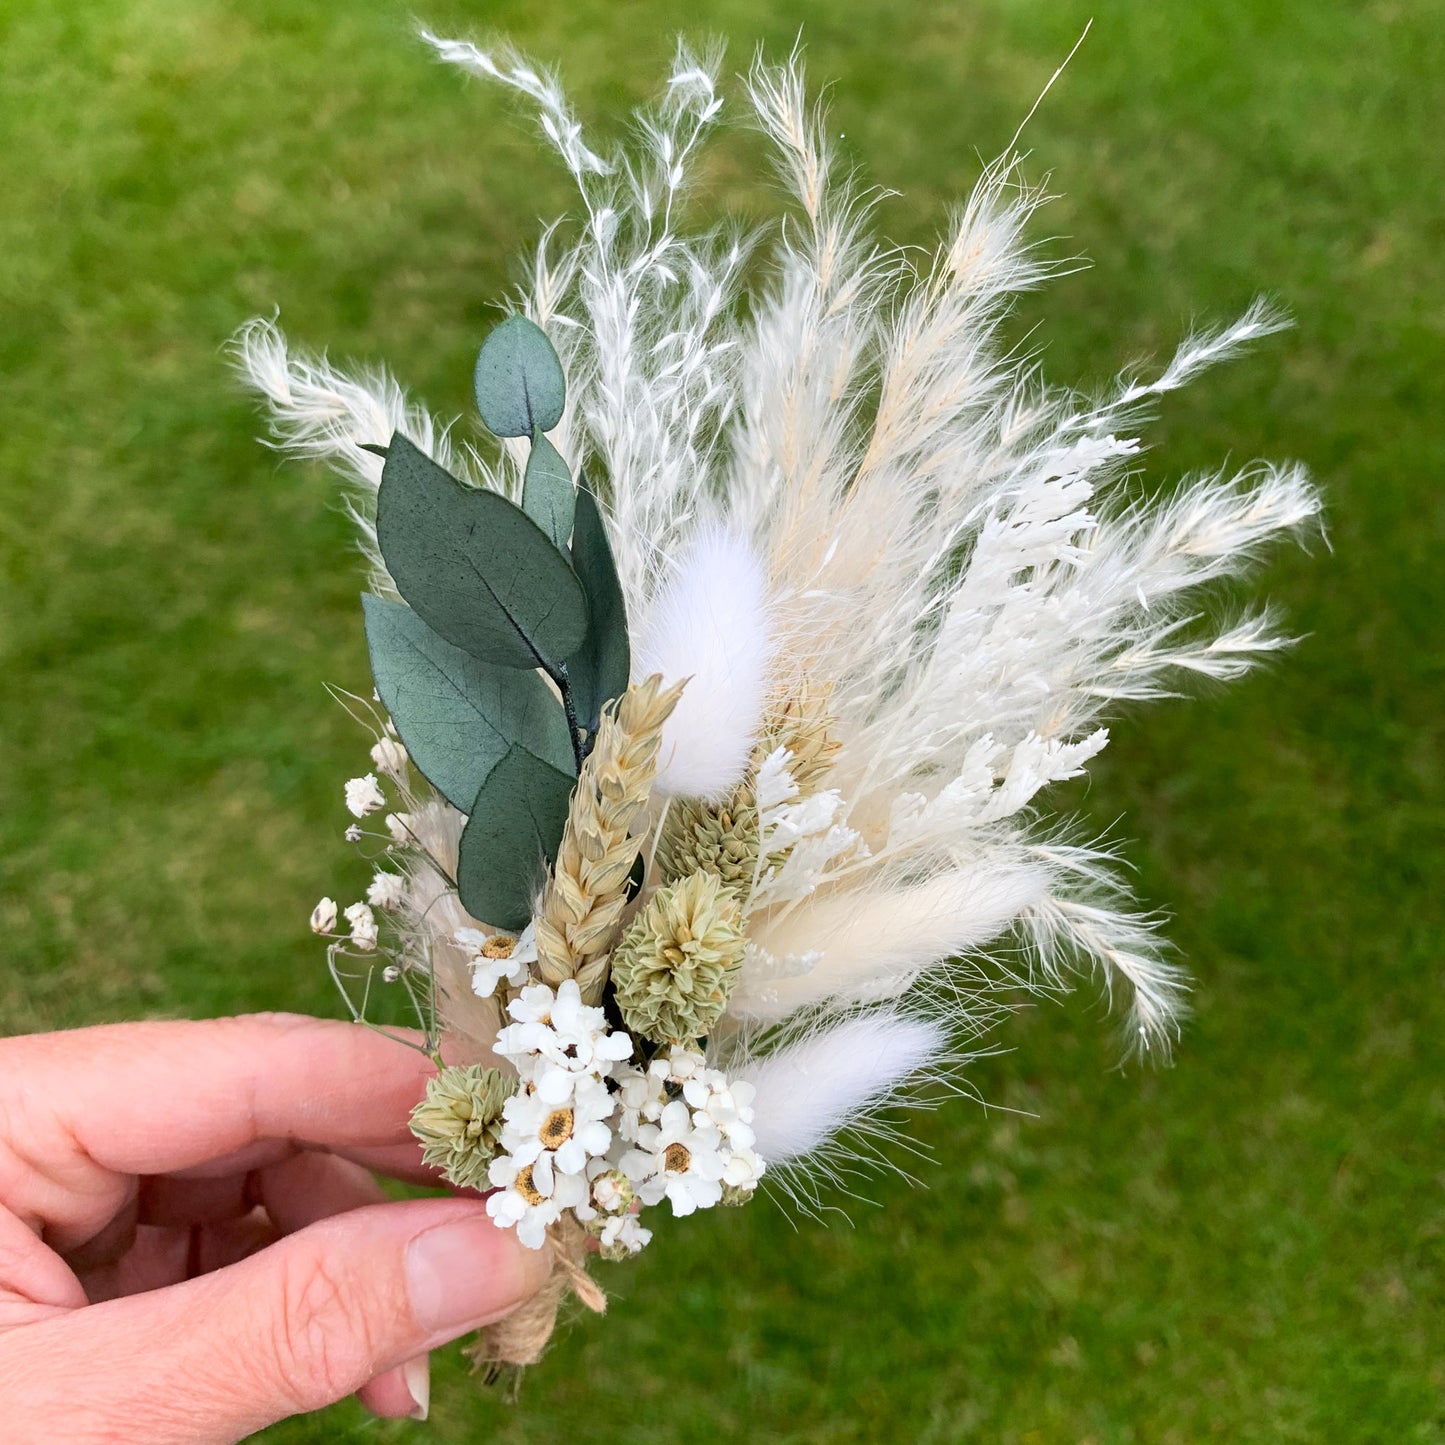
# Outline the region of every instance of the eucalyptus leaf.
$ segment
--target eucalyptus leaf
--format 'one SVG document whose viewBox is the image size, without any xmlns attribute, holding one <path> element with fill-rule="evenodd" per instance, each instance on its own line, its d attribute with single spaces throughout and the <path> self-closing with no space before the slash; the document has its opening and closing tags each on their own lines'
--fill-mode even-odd
<svg viewBox="0 0 1445 1445">
<path fill-rule="evenodd" d="M 588 629 L 580 647 L 567 658 L 568 677 L 578 718 L 590 733 L 596 730 L 603 704 L 627 690 L 630 668 L 630 651 L 625 603 L 599 506 L 584 479 L 577 492 L 571 551 L 573 566 L 587 594 L 589 609 Z"/>
<path fill-rule="evenodd" d="M 556 676 L 561 661 L 580 647 L 587 629 L 587 605 L 583 588 L 567 560 L 535 522 L 500 493 L 465 487 L 397 432 L 393 437 L 378 493 L 376 530 L 382 556 L 400 594 L 427 624 L 449 642 L 481 660 L 512 668 L 543 668 Z"/>
<path fill-rule="evenodd" d="M 532 436 L 536 430 L 549 431 L 560 422 L 565 400 L 565 379 L 559 358 L 542 329 L 519 313 L 506 319 L 490 332 L 479 351 L 474 371 L 474 389 L 478 409 L 487 428 L 500 437 Z"/>
<path fill-rule="evenodd" d="M 559 551 L 566 552 L 568 540 L 572 532 L 576 499 L 576 489 L 564 459 L 539 429 L 533 434 L 532 445 L 524 476 L 522 508 L 551 539 Z"/>
<path fill-rule="evenodd" d="M 480 785 L 460 840 L 457 874 L 458 894 L 463 905 L 476 919 L 501 929 L 520 930 L 529 921 L 533 897 L 559 847 L 568 812 L 574 778 L 515 744 L 511 746 Z"/>
<path fill-rule="evenodd" d="M 514 743 L 562 771 L 574 767 L 574 755 L 563 709 L 538 672 L 501 667 L 478 660 L 440 637 L 409 606 L 366 594 L 363 605 L 372 670 L 377 689 L 415 766 L 455 807 L 464 812 L 471 808 L 482 782 Z"/>
</svg>

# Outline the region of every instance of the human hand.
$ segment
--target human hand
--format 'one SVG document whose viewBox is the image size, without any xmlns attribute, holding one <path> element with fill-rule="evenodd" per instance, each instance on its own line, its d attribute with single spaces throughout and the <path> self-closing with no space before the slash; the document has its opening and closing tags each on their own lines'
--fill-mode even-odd
<svg viewBox="0 0 1445 1445">
<path fill-rule="evenodd" d="M 287 1015 L 260 1015 L 212 1021 L 136 1023 L 0 1040 L 0 1432 L 13 1445 L 59 1441 L 190 1445 L 234 1441 L 286 1416 L 319 1408 L 355 1391 L 379 1415 L 425 1415 L 428 1350 L 503 1316 L 540 1287 L 547 1262 L 492 1225 L 480 1200 L 463 1198 L 386 1202 L 368 1169 L 434 1183 L 405 1125 L 432 1069 L 424 1056 L 358 1026 Z"/>
</svg>

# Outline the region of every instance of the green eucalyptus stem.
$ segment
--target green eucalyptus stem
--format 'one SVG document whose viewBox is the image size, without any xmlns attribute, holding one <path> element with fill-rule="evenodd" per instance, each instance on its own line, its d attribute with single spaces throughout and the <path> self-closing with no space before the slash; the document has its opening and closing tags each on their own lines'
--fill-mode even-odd
<svg viewBox="0 0 1445 1445">
<path fill-rule="evenodd" d="M 555 670 L 547 667 L 548 674 L 559 689 L 566 717 L 577 770 L 579 776 L 588 751 L 587 740 L 578 724 L 572 690 L 570 685 L 566 663 L 558 663 Z"/>
</svg>

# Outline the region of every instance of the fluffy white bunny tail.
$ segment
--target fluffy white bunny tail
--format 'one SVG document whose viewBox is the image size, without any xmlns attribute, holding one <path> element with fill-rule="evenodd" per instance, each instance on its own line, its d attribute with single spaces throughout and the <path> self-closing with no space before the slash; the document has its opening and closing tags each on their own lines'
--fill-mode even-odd
<svg viewBox="0 0 1445 1445">
<path fill-rule="evenodd" d="M 947 1039 L 943 1026 L 890 1011 L 863 1013 L 745 1064 L 735 1074 L 755 1087 L 754 1120 L 758 1151 L 772 1166 L 803 1161 L 843 1130 L 857 1126 L 865 1116 L 887 1106 L 911 1077 L 942 1061 Z"/>
<path fill-rule="evenodd" d="M 369 589 L 381 596 L 397 595 L 377 546 L 374 523 L 375 501 L 384 462 L 365 445 L 387 445 L 396 430 L 452 473 L 495 488 L 499 483 L 470 450 L 465 457 L 450 442 L 451 423 L 440 423 L 414 402 L 384 368 L 371 368 L 352 376 L 337 369 L 325 357 L 292 350 L 273 319 L 257 317 L 238 328 L 228 347 L 240 377 L 267 403 L 273 446 L 290 455 L 325 460 L 339 473 L 347 487 L 345 506 L 358 531 L 360 548 L 369 566 Z"/>
<path fill-rule="evenodd" d="M 641 678 L 660 673 L 667 683 L 688 681 L 681 700 L 664 727 L 655 787 L 661 794 L 715 800 L 727 795 L 744 774 L 761 724 L 773 651 L 766 581 L 757 552 L 743 536 L 722 526 L 706 526 L 699 532 L 653 599 L 634 647 L 634 673 Z"/>
<path fill-rule="evenodd" d="M 928 970 L 948 971 L 950 960 L 988 944 L 1026 910 L 1045 899 L 1051 876 L 1045 867 L 983 861 L 969 867 L 958 867 L 921 883 L 850 888 L 819 894 L 774 918 L 765 915 L 751 925 L 753 944 L 728 1004 L 731 1016 L 773 1024 L 800 1010 L 879 1001 L 903 994 Z M 787 961 L 817 957 L 804 973 L 788 967 Z"/>
</svg>

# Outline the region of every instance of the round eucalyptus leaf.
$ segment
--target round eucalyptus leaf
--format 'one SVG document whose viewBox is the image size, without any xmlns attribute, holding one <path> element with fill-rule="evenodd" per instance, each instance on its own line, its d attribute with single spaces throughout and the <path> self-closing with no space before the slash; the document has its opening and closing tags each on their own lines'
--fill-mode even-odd
<svg viewBox="0 0 1445 1445">
<path fill-rule="evenodd" d="M 532 447 L 524 475 L 522 508 L 551 539 L 560 552 L 566 553 L 573 527 L 577 493 L 566 463 L 551 442 L 538 430 L 533 436 Z"/>
<path fill-rule="evenodd" d="M 536 430 L 549 431 L 560 422 L 565 400 L 565 379 L 559 358 L 543 330 L 519 313 L 507 318 L 488 335 L 478 354 L 474 376 L 475 397 L 482 420 L 491 432 L 502 437 L 532 436 Z"/>
</svg>

